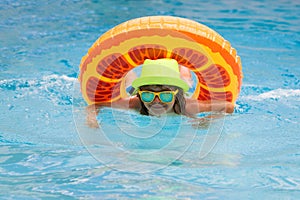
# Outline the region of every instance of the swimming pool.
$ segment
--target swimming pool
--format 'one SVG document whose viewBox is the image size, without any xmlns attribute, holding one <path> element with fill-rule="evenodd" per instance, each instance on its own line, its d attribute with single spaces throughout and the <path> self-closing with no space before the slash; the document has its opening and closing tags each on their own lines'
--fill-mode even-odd
<svg viewBox="0 0 300 200">
<path fill-rule="evenodd" d="M 3 0 L 0 4 L 0 42 L 1 46 L 0 81 L 0 198 L 5 199 L 49 199 L 53 198 L 68 199 L 253 199 L 296 199 L 300 194 L 300 138 L 299 134 L 300 76 L 299 60 L 300 40 L 300 3 L 285 1 L 251 1 L 246 3 L 238 1 L 169 1 L 165 0 L 143 1 L 44 1 L 40 2 Z M 194 129 L 186 118 L 176 116 L 160 119 L 143 117 L 133 113 L 117 110 L 105 109 L 98 119 L 103 126 L 101 130 L 90 129 L 84 125 L 84 102 L 80 95 L 77 82 L 78 68 L 81 58 L 96 39 L 104 32 L 116 25 L 127 20 L 147 15 L 173 15 L 192 19 L 204 24 L 215 30 L 230 42 L 242 59 L 244 77 L 242 89 L 234 114 L 213 122 L 200 129 Z M 207 152 L 205 141 L 213 141 L 208 143 L 211 151 Z M 165 149 L 161 154 L 157 153 L 156 149 Z M 111 130 L 111 136 L 102 133 Z"/>
</svg>

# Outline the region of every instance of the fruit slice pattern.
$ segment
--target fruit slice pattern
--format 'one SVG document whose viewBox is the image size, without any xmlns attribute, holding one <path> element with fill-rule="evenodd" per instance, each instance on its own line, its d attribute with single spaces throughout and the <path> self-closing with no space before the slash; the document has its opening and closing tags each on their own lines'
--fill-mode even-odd
<svg viewBox="0 0 300 200">
<path fill-rule="evenodd" d="M 117 26 L 105 33 L 94 43 L 85 56 L 81 59 L 79 80 L 81 85 L 81 90 L 84 98 L 89 105 L 104 102 L 112 102 L 122 97 L 127 97 L 124 85 L 124 78 L 127 73 L 134 68 L 143 64 L 145 59 L 173 58 L 177 60 L 179 64 L 190 69 L 197 76 L 198 82 L 194 93 L 192 97 L 199 100 L 225 100 L 231 102 L 235 102 L 239 94 L 242 82 L 242 68 L 240 59 L 237 55 L 235 49 L 230 46 L 230 43 L 223 38 L 217 33 L 206 26 L 191 20 L 182 18 L 167 16 L 151 16 L 130 20 Z"/>
</svg>

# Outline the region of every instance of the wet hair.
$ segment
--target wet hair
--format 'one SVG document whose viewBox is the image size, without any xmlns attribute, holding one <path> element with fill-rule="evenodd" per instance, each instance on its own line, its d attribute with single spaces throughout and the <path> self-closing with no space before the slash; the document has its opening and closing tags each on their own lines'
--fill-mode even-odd
<svg viewBox="0 0 300 200">
<path fill-rule="evenodd" d="M 183 89 L 180 88 L 175 86 L 165 85 L 144 85 L 146 86 L 142 86 L 138 89 L 143 90 L 150 90 L 154 87 L 158 88 L 160 91 L 171 90 L 173 91 L 178 90 L 178 92 L 175 96 L 175 101 L 173 106 L 173 110 L 175 113 L 180 115 L 181 114 L 185 115 L 186 112 L 185 111 L 186 101 L 184 97 L 184 94 Z M 139 94 L 137 94 L 141 104 L 140 113 L 140 114 L 145 115 L 149 115 L 149 111 L 141 100 Z"/>
</svg>

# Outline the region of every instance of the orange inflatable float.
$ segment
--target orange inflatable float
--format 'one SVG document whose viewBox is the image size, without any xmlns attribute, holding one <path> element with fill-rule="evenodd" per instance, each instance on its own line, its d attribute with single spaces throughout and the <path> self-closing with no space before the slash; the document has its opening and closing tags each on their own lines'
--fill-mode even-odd
<svg viewBox="0 0 300 200">
<path fill-rule="evenodd" d="M 214 31 L 206 26 L 191 20 L 177 17 L 165 16 L 152 16 L 134 19 L 127 21 L 111 29 L 98 38 L 81 61 L 79 79 L 83 97 L 89 105 L 104 102 L 111 102 L 127 96 L 124 84 L 124 78 L 129 71 L 134 68 L 141 65 L 147 59 L 171 58 L 177 60 L 178 64 L 183 66 L 194 72 L 197 77 L 198 81 L 196 88 L 192 97 L 199 100 L 225 100 L 234 103 L 239 95 L 242 82 L 242 68 L 240 59 L 237 55 L 235 49 L 231 47 L 230 43 Z"/>
</svg>

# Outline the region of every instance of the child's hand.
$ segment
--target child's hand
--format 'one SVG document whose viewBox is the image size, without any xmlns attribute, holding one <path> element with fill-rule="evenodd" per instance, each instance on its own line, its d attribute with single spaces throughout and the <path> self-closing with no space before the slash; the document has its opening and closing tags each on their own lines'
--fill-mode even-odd
<svg viewBox="0 0 300 200">
<path fill-rule="evenodd" d="M 87 118 L 86 122 L 89 127 L 92 128 L 99 128 L 99 125 L 97 121 L 96 117 L 93 117 L 88 115 Z"/>
<path fill-rule="evenodd" d="M 99 128 L 99 125 L 97 120 L 97 116 L 99 111 L 98 108 L 97 109 L 95 105 L 91 105 L 86 108 L 86 115 L 87 113 L 86 119 L 86 123 L 89 127 L 94 128 Z"/>
</svg>

